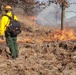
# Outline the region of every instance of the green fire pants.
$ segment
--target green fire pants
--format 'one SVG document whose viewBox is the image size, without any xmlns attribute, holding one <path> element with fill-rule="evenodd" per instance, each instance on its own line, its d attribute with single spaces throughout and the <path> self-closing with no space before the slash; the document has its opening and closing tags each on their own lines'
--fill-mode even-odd
<svg viewBox="0 0 76 75">
<path fill-rule="evenodd" d="M 10 50 L 11 54 L 12 57 L 15 58 L 18 56 L 18 46 L 16 42 L 17 42 L 17 36 L 11 37 L 13 36 L 10 36 L 6 37 L 6 43 Z"/>
</svg>

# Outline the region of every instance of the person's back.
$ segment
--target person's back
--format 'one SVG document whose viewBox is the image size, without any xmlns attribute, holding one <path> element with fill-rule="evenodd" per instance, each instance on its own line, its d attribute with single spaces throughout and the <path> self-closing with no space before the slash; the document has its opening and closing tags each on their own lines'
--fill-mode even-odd
<svg viewBox="0 0 76 75">
<path fill-rule="evenodd" d="M 12 17 L 12 13 L 13 15 L 12 10 L 11 8 L 8 4 L 5 9 L 6 14 L 4 15 L 2 16 L 0 28 L 0 36 L 3 35 L 5 34 L 3 33 L 7 30 L 6 29 L 8 26 L 10 22 L 9 18 L 6 16 L 5 15 L 7 15 L 11 17 Z M 14 19 L 17 20 L 19 19 L 14 15 Z M 8 9 L 9 8 L 11 9 Z"/>
<path fill-rule="evenodd" d="M 6 14 L 4 15 L 2 17 L 0 27 L 0 36 L 1 36 L 5 35 L 6 39 L 7 46 L 9 47 L 11 54 L 12 58 L 14 58 L 18 57 L 18 47 L 16 41 L 17 43 L 17 35 L 13 36 L 12 34 L 7 31 L 7 27 L 8 27 L 10 23 L 10 19 L 6 16 L 5 15 L 7 15 L 11 17 L 12 17 L 12 13 L 13 15 L 12 11 L 12 7 L 8 5 L 5 7 L 5 10 Z M 17 20 L 19 19 L 14 15 L 14 19 Z"/>
</svg>

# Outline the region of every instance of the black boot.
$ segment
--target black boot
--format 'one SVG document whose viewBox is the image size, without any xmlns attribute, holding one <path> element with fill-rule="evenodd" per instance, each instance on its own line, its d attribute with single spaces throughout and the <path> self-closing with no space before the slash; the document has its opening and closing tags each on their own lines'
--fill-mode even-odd
<svg viewBox="0 0 76 75">
<path fill-rule="evenodd" d="M 18 58 L 18 54 L 17 53 L 16 58 Z"/>
<path fill-rule="evenodd" d="M 16 57 L 14 56 L 12 56 L 12 59 L 16 59 Z"/>
</svg>

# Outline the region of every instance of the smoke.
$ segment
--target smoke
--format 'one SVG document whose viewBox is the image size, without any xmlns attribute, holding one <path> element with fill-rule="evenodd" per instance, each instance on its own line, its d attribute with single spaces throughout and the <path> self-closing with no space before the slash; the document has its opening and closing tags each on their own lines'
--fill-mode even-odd
<svg viewBox="0 0 76 75">
<path fill-rule="evenodd" d="M 48 1 L 46 0 L 34 0 L 37 1 L 41 2 L 44 1 Z"/>
<path fill-rule="evenodd" d="M 59 15 L 61 14 L 59 5 L 57 5 L 53 3 L 52 5 L 51 3 L 51 5 L 47 7 L 37 15 L 37 19 L 36 22 L 41 25 L 57 25 L 57 24 L 60 20 L 61 16 Z"/>
</svg>

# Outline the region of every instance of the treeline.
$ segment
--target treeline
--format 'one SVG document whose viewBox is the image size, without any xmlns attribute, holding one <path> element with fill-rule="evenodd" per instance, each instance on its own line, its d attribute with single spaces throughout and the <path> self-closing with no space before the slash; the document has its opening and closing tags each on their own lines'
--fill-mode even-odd
<svg viewBox="0 0 76 75">
<path fill-rule="evenodd" d="M 42 2 L 37 1 L 33 0 L 0 0 L 0 13 L 1 11 L 1 6 L 4 6 L 8 4 L 15 8 L 18 7 L 18 8 L 22 8 L 24 11 L 24 13 L 25 11 L 28 15 L 30 11 L 30 14 L 34 14 L 35 11 L 32 10 L 36 8 L 39 10 L 41 10 L 40 6 L 41 7 L 44 7 L 41 9 L 44 9 L 52 3 L 56 3 L 55 4 L 59 3 L 62 8 L 62 4 L 65 8 L 66 6 L 67 8 L 68 4 L 67 0 L 47 0 L 47 2 L 44 1 Z"/>
</svg>

